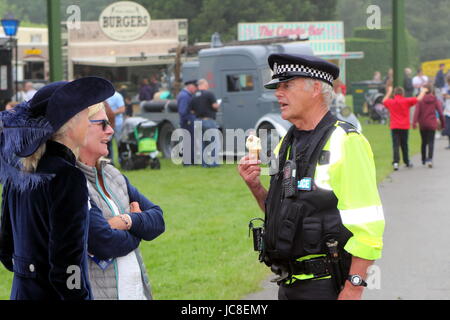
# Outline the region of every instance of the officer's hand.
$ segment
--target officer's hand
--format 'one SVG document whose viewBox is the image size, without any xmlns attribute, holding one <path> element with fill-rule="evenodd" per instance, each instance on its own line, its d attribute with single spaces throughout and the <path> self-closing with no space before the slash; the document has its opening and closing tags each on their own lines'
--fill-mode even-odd
<svg viewBox="0 0 450 320">
<path fill-rule="evenodd" d="M 238 166 L 238 170 L 240 175 L 250 188 L 255 188 L 261 185 L 260 178 L 261 169 L 260 167 L 261 161 L 259 160 L 250 159 L 249 155 L 242 157 Z"/>
<path fill-rule="evenodd" d="M 338 300 L 361 300 L 363 292 L 364 287 L 356 287 L 352 285 L 349 281 L 346 281 L 344 288 L 340 293 L 338 297 Z"/>
</svg>

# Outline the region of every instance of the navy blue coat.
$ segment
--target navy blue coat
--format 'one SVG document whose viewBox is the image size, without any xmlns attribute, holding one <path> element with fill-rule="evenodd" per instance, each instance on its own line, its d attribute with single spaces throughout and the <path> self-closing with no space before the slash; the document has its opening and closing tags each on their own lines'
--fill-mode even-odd
<svg viewBox="0 0 450 320">
<path fill-rule="evenodd" d="M 186 89 L 182 89 L 176 98 L 177 100 L 178 110 L 180 118 L 180 124 L 181 128 L 187 128 L 187 125 L 188 121 L 193 121 L 195 120 L 195 116 L 191 113 L 190 104 L 192 100 L 192 94 Z"/>
<path fill-rule="evenodd" d="M 93 202 L 91 202 L 92 208 L 90 214 L 88 245 L 88 252 L 103 260 L 125 256 L 137 248 L 142 240 L 149 241 L 154 239 L 165 231 L 165 225 L 162 211 L 160 207 L 154 204 L 139 192 L 135 187 L 130 184 L 128 179 L 124 176 L 127 184 L 128 194 L 131 202 L 135 201 L 139 203 L 142 212 L 129 214 L 132 220 L 132 226 L 129 231 L 112 229 L 100 210 Z"/>
<path fill-rule="evenodd" d="M 36 172 L 54 174 L 52 179 L 34 190 L 28 190 L 21 193 L 9 184 L 5 184 L 3 191 L 2 215 L 0 237 L 0 259 L 7 269 L 14 272 L 11 299 L 54 300 L 68 300 L 91 299 L 91 292 L 88 279 L 87 258 L 87 239 L 89 226 L 88 211 L 88 192 L 86 179 L 84 175 L 75 165 L 75 157 L 71 151 L 63 145 L 52 141 L 48 141 L 46 152 L 39 163 Z"/>
</svg>

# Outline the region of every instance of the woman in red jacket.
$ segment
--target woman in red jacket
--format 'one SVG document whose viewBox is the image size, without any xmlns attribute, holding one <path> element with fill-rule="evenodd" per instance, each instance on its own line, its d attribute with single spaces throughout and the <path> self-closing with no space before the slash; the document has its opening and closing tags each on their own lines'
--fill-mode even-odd
<svg viewBox="0 0 450 320">
<path fill-rule="evenodd" d="M 422 163 L 430 168 L 433 166 L 432 162 L 434 147 L 435 131 L 438 129 L 440 120 L 442 128 L 445 128 L 445 119 L 443 115 L 442 104 L 434 95 L 434 91 L 431 85 L 426 85 L 425 87 L 428 91 L 424 98 L 419 102 L 415 111 L 413 123 L 413 128 L 416 129 L 418 122 L 420 127 L 421 141 Z M 438 113 L 439 119 L 436 117 Z M 427 148 L 428 150 L 428 158 L 427 155 Z"/>
</svg>

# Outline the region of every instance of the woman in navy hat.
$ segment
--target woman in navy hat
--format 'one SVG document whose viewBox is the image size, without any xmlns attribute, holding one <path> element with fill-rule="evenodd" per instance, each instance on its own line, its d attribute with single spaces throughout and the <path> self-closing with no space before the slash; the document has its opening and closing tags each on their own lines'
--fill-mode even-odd
<svg viewBox="0 0 450 320">
<path fill-rule="evenodd" d="M 114 94 L 114 89 L 108 81 L 95 77 L 88 77 L 69 82 L 60 82 L 52 83 L 40 89 L 30 101 L 17 106 L 13 110 L 0 113 L 0 181 L 3 185 L 1 226 L 0 235 L 0 259 L 7 269 L 14 272 L 11 299 L 56 300 L 91 299 L 91 293 L 87 271 L 87 246 L 89 201 L 86 179 L 82 172 L 74 166 L 79 148 L 85 144 L 89 125 L 88 114 L 88 107 L 104 100 Z"/>
</svg>

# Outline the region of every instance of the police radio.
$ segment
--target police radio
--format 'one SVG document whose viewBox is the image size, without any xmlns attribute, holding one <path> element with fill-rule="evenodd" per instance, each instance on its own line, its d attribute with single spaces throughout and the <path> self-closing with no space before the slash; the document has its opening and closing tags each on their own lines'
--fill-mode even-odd
<svg viewBox="0 0 450 320">
<path fill-rule="evenodd" d="M 284 192 L 284 197 L 286 198 L 290 198 L 295 196 L 296 194 L 296 164 L 295 162 L 291 160 L 287 160 L 284 166 L 283 171 L 283 179 L 282 183 Z"/>
<path fill-rule="evenodd" d="M 249 221 L 249 237 L 250 235 L 250 230 L 252 231 L 253 237 L 253 244 L 254 250 L 258 252 L 262 252 L 263 250 L 263 240 L 264 228 L 262 224 L 262 226 L 258 227 L 255 227 L 253 222 L 256 220 L 262 221 L 264 225 L 264 220 L 260 218 L 255 218 Z"/>
</svg>

